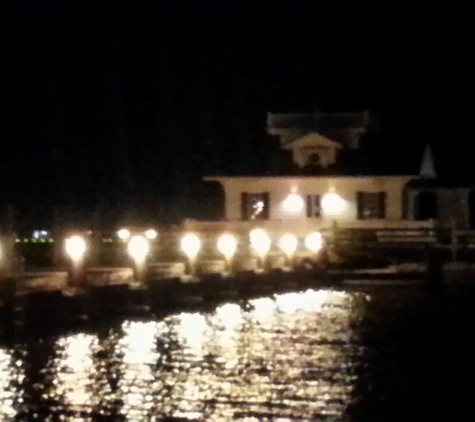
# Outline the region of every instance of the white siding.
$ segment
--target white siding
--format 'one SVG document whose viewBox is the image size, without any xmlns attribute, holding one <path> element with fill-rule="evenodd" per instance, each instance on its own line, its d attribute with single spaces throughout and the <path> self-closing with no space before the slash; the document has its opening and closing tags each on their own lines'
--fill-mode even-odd
<svg viewBox="0 0 475 422">
<path fill-rule="evenodd" d="M 294 191 L 299 194 L 305 199 L 306 195 L 313 194 L 323 195 L 331 191 L 341 196 L 347 203 L 345 210 L 340 215 L 331 217 L 332 220 L 341 221 L 353 221 L 357 219 L 356 196 L 358 191 L 371 192 L 386 192 L 386 220 L 399 220 L 403 218 L 403 190 L 406 183 L 414 177 L 409 176 L 387 177 L 307 177 L 293 178 L 289 177 L 275 178 L 218 178 L 212 179 L 221 182 L 225 190 L 226 210 L 226 219 L 232 221 L 241 220 L 241 192 L 247 192 L 252 193 L 269 192 L 270 198 L 270 219 L 286 220 L 307 219 L 305 207 L 300 214 L 290 215 L 283 210 L 281 205 L 287 196 Z"/>
</svg>

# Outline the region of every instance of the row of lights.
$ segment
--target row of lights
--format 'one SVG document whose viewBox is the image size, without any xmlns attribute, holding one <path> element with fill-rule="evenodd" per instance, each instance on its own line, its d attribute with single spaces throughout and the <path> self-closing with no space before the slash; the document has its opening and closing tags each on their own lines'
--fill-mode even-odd
<svg viewBox="0 0 475 422">
<path fill-rule="evenodd" d="M 131 236 L 130 231 L 126 237 L 122 231 L 122 239 L 127 241 L 127 252 L 133 259 L 138 269 L 143 268 L 146 258 L 150 251 L 150 247 L 149 242 L 150 236 L 135 235 Z M 66 239 L 65 244 L 65 251 L 73 263 L 74 267 L 78 268 L 81 264 L 87 249 L 87 245 L 86 240 L 81 236 L 75 235 Z M 250 244 L 261 260 L 264 261 L 270 250 L 272 242 L 267 233 L 262 229 L 255 229 L 250 232 Z M 201 240 L 195 233 L 188 233 L 183 236 L 180 243 L 181 248 L 187 257 L 192 268 L 201 249 Z M 217 242 L 217 249 L 225 258 L 229 265 L 236 252 L 238 244 L 236 237 L 231 234 L 227 233 L 220 236 Z M 285 234 L 278 240 L 278 246 L 282 250 L 289 260 L 293 258 L 298 246 L 298 239 L 293 234 Z M 313 232 L 306 236 L 304 242 L 307 249 L 313 253 L 317 253 L 321 249 L 323 242 L 320 232 Z M 158 236 L 155 232 L 153 239 Z"/>
<path fill-rule="evenodd" d="M 324 215 L 329 216 L 338 216 L 345 212 L 345 210 L 348 204 L 343 198 L 331 189 L 328 193 L 324 194 L 320 202 Z M 282 203 L 282 207 L 285 212 L 291 214 L 299 214 L 305 209 L 305 202 L 302 196 L 294 191 L 288 195 Z"/>
<path fill-rule="evenodd" d="M 121 228 L 117 233 L 117 235 L 121 240 L 125 241 L 131 238 L 131 231 L 125 228 Z M 149 229 L 144 232 L 145 237 L 150 240 L 154 240 L 157 238 L 158 234 L 159 233 L 155 230 L 153 229 Z"/>
<path fill-rule="evenodd" d="M 270 250 L 272 242 L 270 238 L 263 229 L 255 229 L 250 232 L 250 240 L 251 246 L 256 252 L 262 260 L 266 257 Z M 279 239 L 278 244 L 279 248 L 284 252 L 288 259 L 292 259 L 298 247 L 298 240 L 296 236 L 291 234 L 285 234 Z M 304 242 L 307 249 L 313 253 L 317 253 L 322 248 L 323 242 L 321 233 L 317 232 L 312 232 L 306 236 Z"/>
</svg>

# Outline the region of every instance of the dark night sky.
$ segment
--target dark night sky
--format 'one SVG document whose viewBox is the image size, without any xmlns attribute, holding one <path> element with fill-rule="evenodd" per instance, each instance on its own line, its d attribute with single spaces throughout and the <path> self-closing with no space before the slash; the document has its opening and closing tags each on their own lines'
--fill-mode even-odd
<svg viewBox="0 0 475 422">
<path fill-rule="evenodd" d="M 13 6 L 1 6 L 3 31 L 1 116 L 0 205 L 14 204 L 34 218 L 59 205 L 90 210 L 100 205 L 168 210 L 165 214 L 175 213 L 173 205 L 184 215 L 192 215 L 202 191 L 199 181 L 203 174 L 258 170 L 268 163 L 274 145 L 264 135 L 265 111 L 352 110 L 369 109 L 381 120 L 381 142 L 398 143 L 401 147 L 430 142 L 434 147 L 438 168 L 447 174 L 470 177 L 473 152 L 473 111 L 475 63 L 473 59 L 473 8 L 455 0 L 442 6 L 374 6 L 344 7 L 344 3 L 260 2 L 251 7 L 244 2 L 202 1 L 188 4 L 177 2 L 102 2 L 101 6 L 85 2 L 12 2 Z"/>
</svg>

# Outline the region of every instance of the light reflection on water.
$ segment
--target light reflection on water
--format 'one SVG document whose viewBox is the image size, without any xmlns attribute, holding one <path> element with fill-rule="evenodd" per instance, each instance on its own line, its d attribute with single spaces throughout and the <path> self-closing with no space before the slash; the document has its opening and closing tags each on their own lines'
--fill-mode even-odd
<svg viewBox="0 0 475 422">
<path fill-rule="evenodd" d="M 53 361 L 40 370 L 44 387 L 42 394 L 47 404 L 45 412 L 87 420 L 93 414 L 121 414 L 126 420 L 139 421 L 154 417 L 169 416 L 214 421 L 302 418 L 306 420 L 319 416 L 340 417 L 348 404 L 356 379 L 354 374 L 359 346 L 354 341 L 351 321 L 357 295 L 327 290 L 301 292 L 251 300 L 242 306 L 234 303 L 223 304 L 210 314 L 180 313 L 158 321 L 127 321 L 104 335 L 79 333 L 58 338 L 50 346 Z M 19 410 L 18 398 L 25 383 L 9 349 L 0 349 L 0 415 L 4 419 L 13 417 Z M 55 388 L 46 388 L 48 378 Z"/>
<path fill-rule="evenodd" d="M 78 334 L 60 338 L 57 343 L 56 387 L 57 386 L 56 394 L 62 397 L 62 403 L 69 408 L 82 409 L 92 402 L 92 393 L 91 382 L 93 377 L 94 369 L 92 355 L 93 351 L 97 346 L 97 340 L 93 335 Z"/>
<path fill-rule="evenodd" d="M 8 350 L 4 350 L 0 349 L 0 418 L 7 418 L 15 416 L 14 401 L 14 393 L 11 385 L 13 381 L 13 371 L 11 367 L 12 363 L 12 357 Z"/>
<path fill-rule="evenodd" d="M 154 368 L 161 354 L 156 350 L 157 323 L 153 322 L 126 322 L 121 326 L 124 332 L 124 336 L 119 343 L 120 351 L 122 358 L 123 374 L 119 384 L 122 394 L 123 406 L 120 412 L 132 420 L 141 420 L 153 410 L 154 402 L 154 397 L 152 392 L 156 387 Z"/>
</svg>

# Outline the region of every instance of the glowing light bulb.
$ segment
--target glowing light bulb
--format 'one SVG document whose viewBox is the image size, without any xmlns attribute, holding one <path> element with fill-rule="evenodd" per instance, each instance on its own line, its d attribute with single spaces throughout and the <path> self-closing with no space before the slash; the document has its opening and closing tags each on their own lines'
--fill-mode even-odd
<svg viewBox="0 0 475 422">
<path fill-rule="evenodd" d="M 237 242 L 234 236 L 230 234 L 222 234 L 218 240 L 217 245 L 219 252 L 223 254 L 225 258 L 229 261 L 234 255 L 236 251 L 237 247 Z"/>
<path fill-rule="evenodd" d="M 68 256 L 75 262 L 80 261 L 83 257 L 87 249 L 86 240 L 85 242 L 84 238 L 78 235 L 75 235 L 70 237 L 65 240 L 65 250 Z"/>
<path fill-rule="evenodd" d="M 156 239 L 158 234 L 156 230 L 152 229 L 148 229 L 150 230 L 145 231 L 145 235 L 147 239 L 151 240 L 155 240 Z"/>
<path fill-rule="evenodd" d="M 127 245 L 127 250 L 129 254 L 137 263 L 141 263 L 145 261 L 146 257 L 148 254 L 150 249 L 148 240 L 142 236 L 133 236 L 129 241 Z"/>
<path fill-rule="evenodd" d="M 190 261 L 194 261 L 198 254 L 201 247 L 201 242 L 198 236 L 192 233 L 188 233 L 182 238 L 181 243 L 181 247 L 183 251 Z"/>
<path fill-rule="evenodd" d="M 320 232 L 313 232 L 309 234 L 308 234 L 305 239 L 305 244 L 308 249 L 312 252 L 315 253 L 319 251 L 322 247 L 323 243 L 323 239 L 322 236 Z"/>
<path fill-rule="evenodd" d="M 293 254 L 294 255 L 297 248 L 298 243 L 297 239 L 294 235 L 290 234 L 284 234 L 279 241 L 279 246 L 282 251 L 286 254 L 288 258 L 292 258 Z"/>
<path fill-rule="evenodd" d="M 302 197 L 296 193 L 290 193 L 282 203 L 282 206 L 285 211 L 289 213 L 299 213 L 303 210 L 304 206 L 304 201 Z"/>
<path fill-rule="evenodd" d="M 130 231 L 128 229 L 122 228 L 124 229 L 120 229 L 117 233 L 118 237 L 122 240 L 126 240 L 130 238 Z"/>
<path fill-rule="evenodd" d="M 329 215 L 338 215 L 342 213 L 345 209 L 346 205 L 346 201 L 340 196 L 333 192 L 331 192 L 324 195 L 321 201 L 321 204 L 324 214 Z"/>
<path fill-rule="evenodd" d="M 261 229 L 255 229 L 250 232 L 250 242 L 252 247 L 262 259 L 267 255 L 270 249 L 271 245 L 271 241 L 269 237 L 265 231 Z"/>
<path fill-rule="evenodd" d="M 251 240 L 254 239 L 265 237 L 267 236 L 267 232 L 266 234 L 265 230 L 257 228 L 258 229 L 253 229 L 250 233 L 250 238 Z"/>
</svg>

